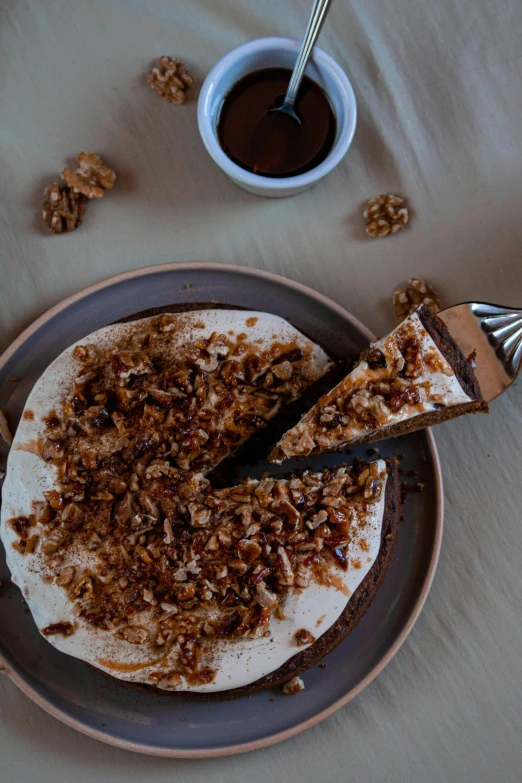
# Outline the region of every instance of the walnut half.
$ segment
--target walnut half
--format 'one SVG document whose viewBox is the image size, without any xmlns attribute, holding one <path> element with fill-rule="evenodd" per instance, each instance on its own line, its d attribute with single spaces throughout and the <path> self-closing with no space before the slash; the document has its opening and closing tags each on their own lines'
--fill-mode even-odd
<svg viewBox="0 0 522 783">
<path fill-rule="evenodd" d="M 79 165 L 78 169 L 74 172 L 68 168 L 63 169 L 62 173 L 62 177 L 70 188 L 76 193 L 82 194 L 89 199 L 102 197 L 105 191 L 113 188 L 116 178 L 116 174 L 112 169 L 105 165 L 100 157 L 92 153 L 81 152 L 76 156 L 76 160 Z"/>
<path fill-rule="evenodd" d="M 404 199 L 390 194 L 382 194 L 369 200 L 367 207 L 363 214 L 365 221 L 365 228 L 367 233 L 374 238 L 382 238 L 402 230 L 407 223 L 409 218 L 408 210 L 405 206 Z"/>
<path fill-rule="evenodd" d="M 66 168 L 61 172 L 66 184 L 51 183 L 45 189 L 42 215 L 49 229 L 56 234 L 73 231 L 82 224 L 88 198 L 101 198 L 105 191 L 113 188 L 116 178 L 115 172 L 110 168 L 104 165 L 100 157 L 91 153 L 81 152 L 76 156 L 76 160 L 79 165 L 76 171 Z"/>
<path fill-rule="evenodd" d="M 78 228 L 82 223 L 86 207 L 86 199 L 84 195 L 76 193 L 67 186 L 61 186 L 57 183 L 52 183 L 47 186 L 44 191 L 44 198 L 42 215 L 48 227 L 52 233 L 58 234 L 72 231 Z"/>
<path fill-rule="evenodd" d="M 176 58 L 172 58 L 168 56 L 161 56 L 159 60 L 160 67 L 156 67 L 152 69 L 148 77 L 148 83 L 159 95 L 163 97 L 169 102 L 180 105 L 184 103 L 186 99 L 186 91 L 196 85 L 196 81 L 188 71 L 184 63 Z"/>
</svg>

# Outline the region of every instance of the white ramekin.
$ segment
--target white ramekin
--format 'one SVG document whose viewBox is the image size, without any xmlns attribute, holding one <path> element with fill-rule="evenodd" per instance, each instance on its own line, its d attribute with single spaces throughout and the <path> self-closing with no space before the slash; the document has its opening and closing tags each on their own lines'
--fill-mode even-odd
<svg viewBox="0 0 522 783">
<path fill-rule="evenodd" d="M 198 102 L 198 124 L 201 137 L 208 152 L 215 162 L 237 185 L 254 194 L 269 197 L 291 196 L 300 192 L 321 179 L 337 165 L 347 152 L 355 132 L 357 112 L 355 95 L 349 79 L 337 63 L 321 49 L 314 49 L 305 73 L 323 87 L 330 99 L 336 116 L 337 130 L 335 142 L 327 158 L 315 168 L 301 175 L 283 178 L 270 178 L 248 172 L 229 159 L 219 144 L 216 127 L 220 109 L 224 98 L 234 84 L 245 75 L 259 69 L 270 67 L 293 67 L 300 47 L 300 41 L 281 37 L 268 37 L 249 42 L 238 47 L 227 54 L 211 69 L 202 86 Z"/>
</svg>

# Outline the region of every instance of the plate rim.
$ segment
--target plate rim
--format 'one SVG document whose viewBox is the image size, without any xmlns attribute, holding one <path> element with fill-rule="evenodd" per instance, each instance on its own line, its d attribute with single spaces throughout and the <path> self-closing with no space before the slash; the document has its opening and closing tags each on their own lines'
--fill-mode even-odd
<svg viewBox="0 0 522 783">
<path fill-rule="evenodd" d="M 155 748 L 119 737 L 110 736 L 96 728 L 88 726 L 48 702 L 18 673 L 11 668 L 0 650 L 0 673 L 5 673 L 14 684 L 39 707 L 63 723 L 83 734 L 112 746 L 149 756 L 177 758 L 217 758 L 249 752 L 282 742 L 316 725 L 346 705 L 362 692 L 383 670 L 402 646 L 419 616 L 429 593 L 439 561 L 444 523 L 444 500 L 442 471 L 437 447 L 431 428 L 426 428 L 428 449 L 434 465 L 435 481 L 435 529 L 434 542 L 429 565 L 424 577 L 419 595 L 401 632 L 387 652 L 361 682 L 329 706 L 312 717 L 286 730 L 269 735 L 260 739 L 224 747 L 195 750 L 174 749 L 163 747 Z M 8 347 L 0 356 L 0 373 L 11 358 L 29 337 L 56 315 L 78 301 L 99 291 L 133 278 L 173 271 L 189 271 L 195 269 L 206 271 L 226 271 L 269 280 L 305 294 L 336 311 L 344 318 L 350 321 L 371 341 L 376 337 L 362 322 L 343 307 L 324 295 L 299 282 L 275 273 L 239 265 L 215 262 L 198 261 L 194 262 L 173 262 L 142 267 L 112 276 L 85 287 L 54 305 L 33 321 Z"/>
</svg>

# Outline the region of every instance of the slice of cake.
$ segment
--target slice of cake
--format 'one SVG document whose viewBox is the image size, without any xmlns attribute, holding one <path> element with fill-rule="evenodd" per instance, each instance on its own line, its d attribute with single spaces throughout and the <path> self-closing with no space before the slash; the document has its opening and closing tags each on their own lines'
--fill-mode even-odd
<svg viewBox="0 0 522 783">
<path fill-rule="evenodd" d="M 488 406 L 484 400 L 472 368 L 446 327 L 427 307 L 421 306 L 392 332 L 372 345 L 362 353 L 356 366 L 338 385 L 320 399 L 301 419 L 297 424 L 285 433 L 270 455 L 270 460 L 278 463 L 292 457 L 299 457 L 397 436 L 456 417 L 465 413 L 487 412 Z"/>
</svg>

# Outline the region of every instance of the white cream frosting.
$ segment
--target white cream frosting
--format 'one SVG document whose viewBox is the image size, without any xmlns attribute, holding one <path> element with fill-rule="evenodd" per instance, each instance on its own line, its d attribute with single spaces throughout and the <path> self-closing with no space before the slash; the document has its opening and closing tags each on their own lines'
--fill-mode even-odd
<svg viewBox="0 0 522 783">
<path fill-rule="evenodd" d="M 78 365 L 72 357 L 74 344 L 57 358 L 44 373 L 29 396 L 25 410 L 33 413 L 33 419 L 22 417 L 10 452 L 4 485 L 0 531 L 13 581 L 20 587 L 39 630 L 56 623 L 73 622 L 76 626 L 71 636 L 56 635 L 44 637 L 58 649 L 105 671 L 115 677 L 128 681 L 151 683 L 150 674 L 172 670 L 173 662 L 167 659 L 151 662 L 149 652 L 118 637 L 109 631 L 99 630 L 73 614 L 73 607 L 65 589 L 46 579 L 45 567 L 37 553 L 21 555 L 12 545 L 19 539 L 7 521 L 13 517 L 30 514 L 33 501 L 42 501 L 44 491 L 56 488 L 56 468 L 42 459 L 30 449 L 44 434 L 43 419 L 72 386 Z M 363 520 L 355 518 L 354 525 L 364 532 L 364 552 L 357 537 L 350 543 L 348 571 L 332 564 L 330 585 L 310 584 L 309 588 L 291 593 L 285 602 L 285 620 L 271 619 L 271 636 L 251 640 L 223 641 L 216 645 L 212 666 L 218 671 L 213 683 L 191 687 L 185 683 L 178 690 L 216 692 L 247 685 L 274 671 L 304 647 L 297 647 L 293 634 L 304 628 L 317 638 L 333 625 L 345 608 L 351 596 L 371 568 L 379 552 L 385 493 L 385 485 L 380 499 L 371 505 Z M 172 350 L 178 350 L 192 338 L 208 337 L 213 332 L 244 333 L 262 349 L 275 339 L 313 348 L 308 360 L 311 380 L 324 374 L 329 364 L 325 353 L 299 333 L 285 321 L 273 315 L 254 312 L 212 310 L 187 313 L 182 316 L 184 330 L 172 333 Z M 80 341 L 109 345 L 119 336 L 136 327 L 132 323 L 107 327 Z M 91 556 L 86 550 L 80 555 L 84 567 Z M 148 621 L 142 612 L 139 624 Z M 386 464 L 381 461 L 379 467 L 384 473 Z"/>
<path fill-rule="evenodd" d="M 387 428 L 436 409 L 441 404 L 445 407 L 472 402 L 470 398 L 462 388 L 452 368 L 439 349 L 415 312 L 402 322 L 393 332 L 371 345 L 384 354 L 388 368 L 403 360 L 397 341 L 406 334 L 414 338 L 424 359 L 430 358 L 434 361 L 424 361 L 422 372 L 411 384 L 419 393 L 420 401 L 414 404 L 406 404 L 395 412 L 382 405 L 378 412 L 378 429 L 383 431 L 383 439 Z M 324 450 L 333 449 L 352 442 L 372 432 L 361 425 L 355 417 L 334 431 L 326 428 L 319 434 L 314 420 L 318 413 L 337 399 L 343 399 L 357 391 L 367 388 L 369 384 L 386 379 L 386 371 L 379 369 L 371 369 L 366 361 L 362 361 L 292 428 L 283 437 L 277 445 L 289 456 L 311 453 L 313 447 L 307 436 L 311 435 L 317 447 Z M 299 441 L 303 434 L 310 445 L 301 449 Z"/>
</svg>

